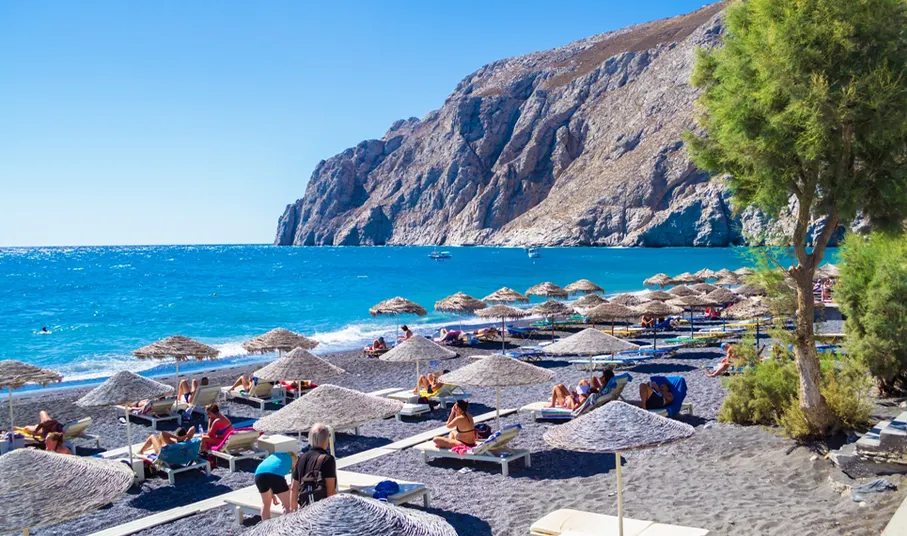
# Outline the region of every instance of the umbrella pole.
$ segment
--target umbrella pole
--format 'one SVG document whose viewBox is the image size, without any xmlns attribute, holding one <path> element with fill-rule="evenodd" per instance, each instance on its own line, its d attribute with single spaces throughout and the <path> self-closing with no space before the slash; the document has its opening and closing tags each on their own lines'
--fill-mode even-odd
<svg viewBox="0 0 907 536">
<path fill-rule="evenodd" d="M 179 385 L 179 375 L 180 377 L 179 370 L 179 360 L 176 360 L 175 366 L 176 368 L 176 382 L 177 388 Z"/>
<path fill-rule="evenodd" d="M 622 479 L 621 458 L 620 451 L 615 451 L 615 455 L 617 478 L 617 487 L 618 509 L 618 526 L 619 530 L 618 532 L 619 536 L 623 536 L 623 511 L 622 488 Z"/>
<path fill-rule="evenodd" d="M 504 353 L 505 349 L 505 320 L 506 319 L 502 318 L 502 328 L 501 332 L 502 340 L 502 353 Z"/>
<path fill-rule="evenodd" d="M 690 337 L 693 338 L 694 334 L 693 312 L 693 309 L 690 309 Z"/>
<path fill-rule="evenodd" d="M 500 419 L 500 388 L 499 385 L 496 389 L 496 425 L 498 430 L 501 430 Z"/>
<path fill-rule="evenodd" d="M 330 436 L 330 452 L 332 456 L 335 456 L 335 437 L 333 427 L 329 430 L 331 431 Z"/>
<path fill-rule="evenodd" d="M 129 416 L 129 411 L 127 411 L 125 416 L 126 422 L 127 443 L 128 447 L 130 468 L 134 471 L 133 450 L 133 445 L 131 437 L 131 424 Z"/>
<path fill-rule="evenodd" d="M 758 342 L 759 336 L 759 320 L 757 317 L 756 324 L 756 331 L 755 342 L 755 346 L 758 350 L 759 344 L 759 340 Z"/>
<path fill-rule="evenodd" d="M 12 387 L 7 385 L 9 405 L 10 421 L 10 439 L 11 441 L 9 450 L 14 450 L 15 446 L 15 438 L 14 415 L 13 406 L 12 391 Z"/>
<path fill-rule="evenodd" d="M 611 335 L 614 336 L 614 325 L 615 323 L 613 318 L 612 317 L 611 328 Z"/>
<path fill-rule="evenodd" d="M 419 383 L 420 373 L 420 363 L 417 359 L 416 363 L 416 367 L 417 385 L 417 393 L 420 389 Z"/>
</svg>

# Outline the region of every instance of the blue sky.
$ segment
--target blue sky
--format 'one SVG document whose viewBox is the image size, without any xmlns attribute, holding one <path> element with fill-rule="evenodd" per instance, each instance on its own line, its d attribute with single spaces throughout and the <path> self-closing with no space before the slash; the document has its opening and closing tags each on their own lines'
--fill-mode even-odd
<svg viewBox="0 0 907 536">
<path fill-rule="evenodd" d="M 703 6 L 703 0 L 460 2 L 393 1 L 269 2 L 104 2 L 0 2 L 0 238 L 0 246 L 271 242 L 283 206 L 302 196 L 308 178 L 317 162 L 367 138 L 380 137 L 395 119 L 422 115 L 437 108 L 462 77 L 493 60 L 559 46 L 580 38 L 632 24 L 685 13 Z"/>
</svg>

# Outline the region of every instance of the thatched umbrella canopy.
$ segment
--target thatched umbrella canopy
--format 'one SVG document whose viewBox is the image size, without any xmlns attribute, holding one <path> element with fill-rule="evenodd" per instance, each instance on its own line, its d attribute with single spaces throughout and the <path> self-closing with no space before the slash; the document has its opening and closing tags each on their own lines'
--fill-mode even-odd
<svg viewBox="0 0 907 536">
<path fill-rule="evenodd" d="M 695 295 L 701 294 L 700 293 L 688 286 L 682 285 L 671 288 L 668 292 L 674 296 L 672 297 L 679 297 Z"/>
<path fill-rule="evenodd" d="M 525 303 L 529 302 L 529 298 L 527 296 L 507 287 L 503 287 L 482 299 L 484 301 L 490 303 Z"/>
<path fill-rule="evenodd" d="M 609 299 L 609 302 L 630 307 L 638 305 L 645 302 L 645 299 L 637 295 L 624 293 Z"/>
<path fill-rule="evenodd" d="M 705 297 L 721 304 L 735 303 L 741 299 L 736 293 L 728 289 L 723 288 L 719 288 L 712 291 L 705 295 Z"/>
<path fill-rule="evenodd" d="M 255 337 L 243 343 L 243 348 L 250 353 L 255 353 L 288 352 L 296 348 L 301 348 L 305 350 L 309 350 L 315 348 L 320 342 L 283 328 L 277 328 Z"/>
<path fill-rule="evenodd" d="M 715 285 L 726 287 L 730 287 L 732 286 L 741 284 L 741 279 L 735 276 L 733 277 L 725 277 L 719 278 L 716 282 L 715 280 Z"/>
<path fill-rule="evenodd" d="M 585 312 L 585 317 L 594 324 L 600 322 L 602 323 L 611 321 L 611 332 L 612 336 L 614 332 L 614 321 L 620 319 L 627 319 L 636 316 L 636 312 L 626 306 L 610 302 L 595 307 Z"/>
<path fill-rule="evenodd" d="M 396 536 L 457 536 L 456 530 L 441 517 L 414 509 L 395 506 L 390 503 L 348 494 L 337 494 L 296 511 L 259 524 L 246 532 L 248 536 L 370 536 L 381 535 Z"/>
<path fill-rule="evenodd" d="M 698 292 L 704 293 L 708 293 L 720 288 L 720 287 L 707 283 L 698 283 L 691 286 L 692 289 Z"/>
<path fill-rule="evenodd" d="M 531 313 L 545 316 L 547 318 L 551 319 L 551 335 L 553 341 L 555 337 L 553 317 L 569 315 L 575 312 L 573 308 L 562 302 L 548 299 L 545 303 L 536 305 L 530 309 Z"/>
<path fill-rule="evenodd" d="M 409 315 L 424 316 L 428 313 L 424 308 L 414 302 L 401 297 L 395 297 L 379 303 L 369 309 L 369 313 L 373 316 L 392 315 Z"/>
<path fill-rule="evenodd" d="M 314 355 L 305 349 L 297 348 L 255 372 L 256 377 L 267 382 L 290 381 L 300 382 L 304 380 L 321 381 L 332 379 L 345 373 L 343 369 L 329 362 Z"/>
<path fill-rule="evenodd" d="M 174 391 L 173 387 L 138 375 L 130 371 L 120 371 L 109 378 L 100 385 L 75 402 L 76 406 L 85 407 L 116 406 L 148 399 L 153 400 L 168 395 Z M 129 455 L 130 467 L 132 467 L 133 457 L 130 419 L 127 414 L 126 423 L 127 443 L 129 447 Z"/>
<path fill-rule="evenodd" d="M 602 293 L 605 291 L 602 287 L 587 279 L 580 279 L 568 285 L 564 289 L 569 293 Z"/>
<path fill-rule="evenodd" d="M 623 515 L 621 451 L 644 449 L 663 445 L 691 437 L 695 429 L 688 424 L 665 418 L 621 401 L 614 401 L 557 427 L 551 427 L 543 436 L 546 442 L 553 447 L 573 451 L 597 453 L 615 452 L 618 492 L 618 533 L 623 535 Z"/>
<path fill-rule="evenodd" d="M 745 299 L 731 306 L 724 310 L 724 314 L 736 319 L 756 319 L 756 326 L 755 344 L 758 349 L 759 344 L 760 330 L 760 318 L 771 314 L 771 309 L 764 301 L 756 299 Z"/>
<path fill-rule="evenodd" d="M 687 284 L 699 282 L 702 280 L 689 272 L 685 272 L 672 278 L 675 283 L 680 283 Z"/>
<path fill-rule="evenodd" d="M 380 356 L 379 360 L 391 362 L 399 362 L 416 363 L 416 376 L 418 379 L 421 361 L 429 361 L 450 359 L 456 357 L 457 353 L 444 347 L 425 337 L 420 335 L 414 335 L 414 336 L 398 344 L 389 351 Z"/>
<path fill-rule="evenodd" d="M 22 531 L 26 536 L 29 530 L 74 518 L 101 508 L 122 496 L 133 485 L 135 474 L 121 462 L 53 453 L 35 449 L 20 449 L 0 456 L 0 507 L 2 514 L 2 531 Z"/>
<path fill-rule="evenodd" d="M 614 354 L 622 351 L 638 349 L 639 346 L 613 336 L 603 333 L 595 328 L 587 328 L 582 331 L 549 345 L 545 349 L 547 354 L 563 356 L 583 356 L 609 354 Z"/>
<path fill-rule="evenodd" d="M 8 392 L 9 409 L 10 417 L 10 430 L 14 430 L 14 415 L 12 391 L 28 384 L 38 384 L 44 386 L 50 383 L 56 383 L 62 381 L 62 375 L 54 371 L 38 367 L 18 361 L 12 360 L 0 361 L 0 389 L 6 388 Z"/>
<path fill-rule="evenodd" d="M 578 308 L 591 308 L 608 302 L 609 301 L 601 296 L 602 295 L 592 293 L 594 294 L 587 294 L 577 299 L 572 303 L 573 307 Z"/>
<path fill-rule="evenodd" d="M 502 351 L 505 347 L 505 339 L 504 334 L 506 329 L 505 326 L 506 319 L 514 319 L 523 318 L 531 314 L 526 310 L 504 305 L 496 305 L 478 310 L 474 313 L 481 318 L 500 319 L 502 327 L 501 331 L 502 341 Z"/>
<path fill-rule="evenodd" d="M 308 430 L 317 423 L 323 423 L 332 428 L 331 451 L 333 455 L 333 430 L 354 428 L 368 422 L 393 416 L 403 408 L 402 402 L 328 384 L 323 384 L 277 411 L 261 418 L 253 424 L 253 429 L 265 433 L 295 432 L 299 434 Z"/>
<path fill-rule="evenodd" d="M 690 311 L 690 335 L 692 338 L 694 331 L 694 325 L 693 310 L 715 306 L 719 304 L 718 302 L 705 296 L 699 295 L 691 295 L 676 298 L 667 302 L 667 304 L 685 309 Z"/>
<path fill-rule="evenodd" d="M 179 362 L 191 358 L 199 360 L 214 359 L 219 355 L 219 351 L 209 346 L 188 337 L 176 335 L 161 340 L 133 351 L 134 355 L 140 359 L 157 359 L 174 358 L 176 363 L 176 371 L 177 381 L 179 378 Z"/>
<path fill-rule="evenodd" d="M 436 311 L 461 314 L 473 313 L 474 311 L 487 307 L 484 302 L 466 294 L 458 291 L 457 293 L 438 301 L 433 305 Z"/>
<path fill-rule="evenodd" d="M 667 301 L 676 297 L 676 296 L 668 292 L 660 290 L 656 290 L 654 291 L 649 291 L 642 294 L 641 295 L 642 298 L 647 301 L 653 300 L 662 301 Z"/>
<path fill-rule="evenodd" d="M 748 297 L 763 296 L 767 295 L 766 294 L 766 290 L 755 285 L 751 284 L 744 284 L 737 288 L 732 291 L 740 296 Z"/>
<path fill-rule="evenodd" d="M 496 418 L 497 428 L 500 429 L 500 388 L 532 385 L 553 382 L 555 375 L 552 371 L 505 356 L 499 355 L 492 355 L 461 368 L 443 375 L 440 379 L 443 383 L 459 385 L 486 387 L 496 387 Z"/>
<path fill-rule="evenodd" d="M 656 317 L 665 317 L 670 315 L 681 314 L 683 313 L 683 309 L 670 305 L 665 302 L 656 301 L 652 301 L 646 302 L 634 307 L 633 308 L 638 315 L 648 315 Z M 657 332 L 653 329 L 652 333 L 653 339 L 653 348 L 657 348 Z"/>
<path fill-rule="evenodd" d="M 722 268 L 715 273 L 718 279 L 725 278 L 736 278 L 738 274 L 726 268 Z"/>
<path fill-rule="evenodd" d="M 840 277 L 840 272 L 839 268 L 835 265 L 831 263 L 827 263 L 816 270 L 814 274 L 814 280 L 827 279 L 836 279 Z"/>
<path fill-rule="evenodd" d="M 706 268 L 704 268 L 694 273 L 694 276 L 698 278 L 699 280 L 704 281 L 711 279 L 716 279 L 719 277 L 716 272 Z"/>
<path fill-rule="evenodd" d="M 644 280 L 644 285 L 649 286 L 654 286 L 665 287 L 674 284 L 674 280 L 668 275 L 663 273 L 660 273 L 655 275 Z"/>
<path fill-rule="evenodd" d="M 563 288 L 551 282 L 544 282 L 529 288 L 526 292 L 526 295 L 535 295 L 549 298 L 553 297 L 564 298 L 568 297 L 568 292 Z"/>
<path fill-rule="evenodd" d="M 736 276 L 741 277 L 745 277 L 754 274 L 755 272 L 752 268 L 746 267 L 741 267 L 733 272 Z"/>
</svg>

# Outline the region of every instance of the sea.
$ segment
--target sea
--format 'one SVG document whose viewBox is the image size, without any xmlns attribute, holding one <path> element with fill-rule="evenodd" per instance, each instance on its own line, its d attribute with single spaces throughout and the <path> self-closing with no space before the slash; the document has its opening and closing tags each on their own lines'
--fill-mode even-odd
<svg viewBox="0 0 907 536">
<path fill-rule="evenodd" d="M 539 258 L 530 258 L 522 248 L 448 247 L 449 260 L 432 260 L 429 254 L 437 248 L 417 247 L 281 247 L 266 245 L 215 245 L 203 246 L 68 247 L 0 248 L 0 359 L 14 359 L 59 371 L 67 386 L 93 382 L 124 369 L 151 375 L 173 372 L 173 362 L 137 360 L 131 351 L 169 335 L 183 334 L 220 349 L 222 357 L 213 363 L 181 363 L 180 373 L 215 366 L 228 366 L 270 358 L 247 355 L 240 343 L 275 327 L 283 327 L 320 340 L 316 354 L 354 349 L 370 343 L 377 335 L 393 335 L 400 322 L 407 323 L 416 333 L 433 334 L 442 326 L 479 324 L 479 319 L 432 312 L 434 302 L 460 290 L 480 299 L 504 285 L 522 292 L 540 282 L 551 281 L 562 286 L 583 277 L 602 285 L 608 294 L 641 290 L 643 279 L 661 271 L 672 275 L 702 269 L 738 268 L 749 263 L 748 248 L 543 248 Z M 430 313 L 423 317 L 370 317 L 370 306 L 397 295 L 421 304 Z"/>
</svg>

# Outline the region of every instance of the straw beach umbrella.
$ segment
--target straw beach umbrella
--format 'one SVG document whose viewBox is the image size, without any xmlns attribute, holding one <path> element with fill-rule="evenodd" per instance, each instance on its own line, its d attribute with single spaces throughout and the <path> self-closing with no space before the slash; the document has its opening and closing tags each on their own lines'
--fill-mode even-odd
<svg viewBox="0 0 907 536">
<path fill-rule="evenodd" d="M 704 281 L 711 279 L 717 279 L 718 277 L 717 273 L 709 269 L 705 268 L 694 273 L 694 276 L 698 278 L 699 280 Z"/>
<path fill-rule="evenodd" d="M 609 302 L 630 307 L 638 305 L 645 302 L 646 300 L 637 295 L 624 293 L 609 299 Z"/>
<path fill-rule="evenodd" d="M 585 294 L 594 293 L 603 293 L 604 289 L 600 286 L 587 279 L 580 279 L 568 285 L 564 288 L 568 293 L 581 293 Z"/>
<path fill-rule="evenodd" d="M 457 536 L 456 530 L 441 517 L 409 508 L 401 508 L 390 503 L 344 493 L 332 496 L 292 513 L 261 523 L 248 531 L 246 536 L 373 536 L 377 535 L 410 536 Z"/>
<path fill-rule="evenodd" d="M 74 518 L 101 508 L 122 496 L 132 485 L 136 475 L 121 462 L 53 453 L 34 449 L 20 449 L 0 457 L 0 501 L 4 531 L 20 531 L 27 536 L 30 529 L 36 528 Z M 41 478 L 49 474 L 52 478 Z"/>
<path fill-rule="evenodd" d="M 457 353 L 441 346 L 421 335 L 416 335 L 397 345 L 389 351 L 379 357 L 380 360 L 391 362 L 416 362 L 416 376 L 418 380 L 420 372 L 420 361 L 431 361 L 449 359 L 456 357 Z"/>
<path fill-rule="evenodd" d="M 529 288 L 526 292 L 526 295 L 535 295 L 550 298 L 554 297 L 557 298 L 565 298 L 568 296 L 568 292 L 561 287 L 551 282 L 544 282 Z"/>
<path fill-rule="evenodd" d="M 621 452 L 656 447 L 691 437 L 694 433 L 694 428 L 688 424 L 665 418 L 621 401 L 614 401 L 559 426 L 550 428 L 543 436 L 544 440 L 553 447 L 573 451 L 596 453 L 615 453 L 617 478 L 618 518 L 618 535 L 623 536 L 623 510 Z"/>
<path fill-rule="evenodd" d="M 44 386 L 50 383 L 54 383 L 62 381 L 62 375 L 56 372 L 13 360 L 0 361 L 0 389 L 5 388 L 8 392 L 8 396 L 10 420 L 10 432 L 14 431 L 14 415 L 12 391 L 20 388 L 28 384 L 38 384 Z M 11 446 L 15 447 L 15 441 L 13 441 Z"/>
<path fill-rule="evenodd" d="M 547 354 L 562 356 L 586 356 L 618 353 L 623 351 L 639 349 L 639 346 L 592 328 L 587 328 L 579 332 L 547 346 L 545 350 Z"/>
<path fill-rule="evenodd" d="M 673 295 L 673 297 L 681 297 L 695 295 L 701 294 L 688 286 L 682 285 L 671 288 L 668 292 Z"/>
<path fill-rule="evenodd" d="M 755 272 L 752 268 L 746 267 L 742 267 L 734 271 L 734 274 L 739 277 L 745 277 L 754 274 Z"/>
<path fill-rule="evenodd" d="M 529 299 L 527 296 L 507 287 L 502 287 L 502 288 L 485 297 L 482 301 L 489 303 L 528 303 Z"/>
<path fill-rule="evenodd" d="M 134 355 L 140 359 L 164 359 L 170 357 L 175 358 L 177 382 L 179 379 L 179 362 L 193 357 L 198 360 L 213 359 L 219 355 L 219 351 L 209 346 L 185 336 L 177 335 L 161 340 L 133 351 Z"/>
<path fill-rule="evenodd" d="M 530 313 L 542 315 L 549 319 L 551 323 L 551 335 L 553 341 L 555 337 L 554 322 L 554 317 L 568 315 L 574 313 L 574 309 L 562 302 L 555 301 L 549 299 L 549 300 L 541 304 L 535 306 L 530 309 Z"/>
<path fill-rule="evenodd" d="M 655 286 L 664 287 L 672 285 L 674 283 L 672 278 L 666 274 L 660 273 L 644 280 L 644 285 L 649 286 Z"/>
<path fill-rule="evenodd" d="M 77 400 L 75 404 L 80 407 L 89 407 L 114 406 L 128 404 L 147 399 L 152 400 L 160 398 L 172 393 L 174 387 L 138 375 L 130 371 L 120 371 L 109 378 L 100 385 Z M 130 467 L 133 467 L 133 457 L 130 419 L 127 411 L 126 418 L 126 428 Z"/>
<path fill-rule="evenodd" d="M 756 338 L 756 347 L 758 348 L 759 333 L 760 327 L 760 320 L 763 316 L 770 315 L 771 311 L 768 305 L 761 300 L 753 299 L 748 299 L 739 302 L 725 309 L 724 313 L 729 316 L 736 319 L 756 319 Z"/>
<path fill-rule="evenodd" d="M 732 291 L 740 296 L 748 297 L 763 296 L 767 295 L 765 289 L 764 289 L 752 284 L 744 284 L 737 288 Z"/>
<path fill-rule="evenodd" d="M 643 303 L 632 308 L 640 315 L 651 315 L 657 317 L 664 317 L 669 315 L 682 313 L 683 309 L 667 304 L 668 303 L 653 300 L 648 302 Z M 653 349 L 657 347 L 657 333 L 655 329 L 653 329 Z"/>
<path fill-rule="evenodd" d="M 689 272 L 685 272 L 672 278 L 675 283 L 680 283 L 687 284 L 699 282 L 702 280 Z"/>
<path fill-rule="evenodd" d="M 693 310 L 718 305 L 718 302 L 715 301 L 704 296 L 693 295 L 676 298 L 667 302 L 667 304 L 685 309 L 690 311 L 690 336 L 693 338 L 694 328 Z"/>
<path fill-rule="evenodd" d="M 343 369 L 334 365 L 327 361 L 316 356 L 303 348 L 297 348 L 255 372 L 255 376 L 267 382 L 273 382 L 286 381 L 297 382 L 297 397 L 302 394 L 301 382 L 307 380 L 320 382 L 334 378 L 345 373 Z"/>
<path fill-rule="evenodd" d="M 723 269 L 718 270 L 715 275 L 716 275 L 718 279 L 727 278 L 736 278 L 738 274 L 726 268 L 721 268 Z"/>
<path fill-rule="evenodd" d="M 668 292 L 660 290 L 653 291 L 649 291 L 640 295 L 645 301 L 654 300 L 661 301 L 665 301 L 676 298 L 676 296 Z"/>
<path fill-rule="evenodd" d="M 486 304 L 480 300 L 461 292 L 457 293 L 441 300 L 437 301 L 434 305 L 434 309 L 437 311 L 457 314 L 460 321 L 460 328 L 462 331 L 462 319 L 461 315 L 466 314 L 470 314 L 479 309 L 485 308 Z"/>
<path fill-rule="evenodd" d="M 742 299 L 740 296 L 726 288 L 719 288 L 705 295 L 705 297 L 712 300 L 725 307 L 729 304 L 736 303 Z M 722 312 L 722 325 L 723 329 L 726 329 L 726 317 Z"/>
<path fill-rule="evenodd" d="M 279 353 L 288 352 L 296 348 L 301 348 L 305 350 L 311 350 L 317 346 L 320 342 L 283 328 L 276 328 L 266 333 L 253 338 L 247 341 L 242 344 L 243 348 L 250 353 L 268 353 L 276 351 Z"/>
<path fill-rule="evenodd" d="M 277 411 L 261 418 L 252 425 L 255 430 L 265 433 L 295 432 L 299 434 L 308 430 L 317 423 L 323 423 L 331 428 L 331 453 L 334 454 L 334 430 L 358 428 L 361 424 L 393 416 L 402 409 L 403 403 L 392 399 L 379 397 L 332 385 L 326 384 L 320 386 Z"/>
<path fill-rule="evenodd" d="M 609 301 L 598 294 L 591 293 L 583 296 L 575 300 L 572 304 L 573 307 L 586 309 L 594 307 L 608 302 Z"/>
<path fill-rule="evenodd" d="M 698 283 L 691 286 L 692 289 L 698 292 L 704 293 L 708 293 L 720 288 L 720 287 L 707 283 Z"/>
<path fill-rule="evenodd" d="M 446 384 L 485 387 L 494 387 L 496 391 L 496 426 L 500 431 L 500 387 L 515 387 L 553 382 L 555 375 L 552 371 L 505 356 L 499 355 L 492 355 L 444 375 L 438 380 Z"/>
<path fill-rule="evenodd" d="M 419 316 L 423 316 L 428 313 L 424 308 L 414 302 L 401 297 L 395 297 L 379 303 L 369 309 L 369 313 L 373 316 L 390 315 L 400 315 L 409 314 Z"/>
<path fill-rule="evenodd" d="M 505 347 L 505 323 L 506 319 L 514 319 L 523 318 L 531 314 L 526 310 L 504 305 L 495 305 L 487 308 L 475 311 L 476 315 L 482 318 L 501 319 L 502 331 L 501 329 L 502 343 L 502 352 Z"/>
<path fill-rule="evenodd" d="M 636 316 L 636 312 L 626 306 L 611 302 L 594 307 L 585 313 L 586 318 L 593 322 L 593 327 L 595 322 L 611 322 L 611 334 L 613 337 L 614 329 L 614 321 L 617 319 L 627 319 Z"/>
</svg>

